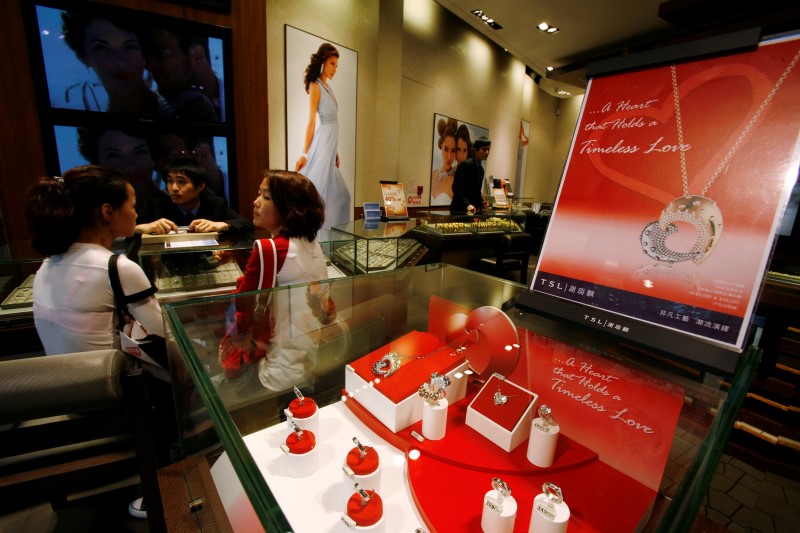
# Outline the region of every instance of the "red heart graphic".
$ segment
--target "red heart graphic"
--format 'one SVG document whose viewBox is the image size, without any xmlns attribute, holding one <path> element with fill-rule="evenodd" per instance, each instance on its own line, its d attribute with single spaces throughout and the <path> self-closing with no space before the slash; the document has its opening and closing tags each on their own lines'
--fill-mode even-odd
<svg viewBox="0 0 800 533">
<path fill-rule="evenodd" d="M 712 157 L 703 162 L 691 161 L 692 150 L 686 151 L 686 156 L 690 179 L 689 193 L 697 193 L 704 187 L 726 154 L 769 93 L 774 84 L 764 73 L 752 66 L 737 63 L 717 66 L 701 71 L 682 81 L 678 67 L 679 94 L 682 101 L 689 94 L 707 83 L 728 77 L 744 77 L 751 87 L 751 100 L 748 110 L 735 128 L 728 128 L 726 132 L 705 130 L 693 136 L 691 131 L 684 131 L 684 142 L 691 145 L 703 143 L 715 143 L 717 147 Z M 603 161 L 604 154 L 600 152 L 588 153 L 589 160 L 596 170 L 609 179 L 624 187 L 653 199 L 661 203 L 667 204 L 682 194 L 682 190 L 665 191 L 657 186 L 614 169 Z M 663 143 L 670 144 L 677 144 L 677 130 L 674 125 L 675 108 L 671 88 L 665 95 L 663 105 L 657 108 L 615 112 L 604 117 L 603 122 L 641 117 L 671 126 L 672 131 L 665 135 Z M 604 129 L 595 131 L 587 138 L 594 141 L 594 146 L 605 146 L 602 142 L 605 133 L 612 130 Z M 668 66 L 651 72 L 652 76 L 663 76 L 665 85 L 671 86 L 671 77 Z M 640 147 L 640 151 L 630 157 L 649 157 L 641 152 L 646 147 Z M 653 183 L 659 176 L 645 176 Z M 675 160 L 679 161 L 679 154 L 674 152 Z M 684 125 L 687 117 L 683 117 Z M 698 164 L 702 165 L 698 170 Z"/>
</svg>

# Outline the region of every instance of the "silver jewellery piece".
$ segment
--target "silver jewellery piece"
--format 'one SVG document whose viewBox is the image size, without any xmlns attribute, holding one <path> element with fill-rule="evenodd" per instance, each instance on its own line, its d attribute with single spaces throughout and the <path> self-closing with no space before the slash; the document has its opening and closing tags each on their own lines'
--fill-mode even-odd
<svg viewBox="0 0 800 533">
<path fill-rule="evenodd" d="M 511 496 L 511 491 L 507 484 L 498 477 L 494 477 L 491 482 L 493 489 L 501 496 L 500 503 L 503 499 Z"/>
<path fill-rule="evenodd" d="M 301 406 L 304 405 L 304 396 L 297 386 L 294 386 L 293 390 Z"/>
<path fill-rule="evenodd" d="M 698 195 L 692 195 L 689 191 L 689 183 L 684 146 L 685 146 L 676 67 L 671 65 L 671 77 L 676 124 L 679 146 L 683 148 L 679 151 L 683 196 L 674 200 L 665 207 L 657 220 L 646 225 L 640 235 L 640 243 L 645 254 L 658 261 L 671 263 L 691 261 L 697 266 L 710 256 L 720 240 L 723 224 L 722 214 L 718 205 L 705 195 L 719 176 L 723 173 L 751 130 L 800 59 L 800 51 L 798 51 L 720 162 Z M 688 252 L 678 252 L 667 246 L 667 239 L 678 231 L 677 222 L 686 223 L 694 227 L 696 234 L 695 242 Z"/>
<path fill-rule="evenodd" d="M 431 374 L 430 382 L 432 386 L 441 390 L 444 389 L 452 383 L 450 379 L 447 375 L 443 375 L 435 372 Z"/>
<path fill-rule="evenodd" d="M 357 483 L 355 483 L 355 488 L 361 498 L 361 502 L 362 506 L 364 506 L 370 501 L 371 497 L 372 496 Z"/>
<path fill-rule="evenodd" d="M 372 369 L 373 374 L 387 378 L 393 375 L 400 368 L 402 361 L 407 360 L 422 359 L 430 356 L 444 349 L 453 349 L 447 346 L 442 346 L 435 349 L 428 353 L 417 356 L 403 356 L 394 351 L 389 352 L 373 364 Z M 458 352 L 458 348 L 454 351 Z"/>
<path fill-rule="evenodd" d="M 424 442 L 425 438 L 415 431 L 411 431 L 411 436 L 420 442 Z"/>
<path fill-rule="evenodd" d="M 445 388 L 452 382 L 448 376 L 433 372 L 429 381 L 422 384 L 418 390 L 418 394 L 424 399 L 435 405 L 439 405 L 439 400 L 446 397 L 446 392 Z"/>
<path fill-rule="evenodd" d="M 550 426 L 551 425 L 557 425 L 552 415 L 552 409 L 548 406 L 546 404 L 542 404 L 538 410 L 538 414 L 540 418 L 544 421 L 546 425 Z"/>
<path fill-rule="evenodd" d="M 298 440 L 302 440 L 303 438 L 303 431 L 294 421 L 290 421 L 290 424 L 292 429 L 296 434 L 298 438 Z"/>
<path fill-rule="evenodd" d="M 542 487 L 543 492 L 547 498 L 549 503 L 555 505 L 559 504 L 563 502 L 563 494 L 561 489 L 556 485 L 550 482 L 545 482 Z"/>
<path fill-rule="evenodd" d="M 499 390 L 494 394 L 493 399 L 494 405 L 498 406 L 506 404 L 509 398 L 513 398 L 519 395 L 505 395 Z"/>
<path fill-rule="evenodd" d="M 362 459 L 366 458 L 367 454 L 367 450 L 359 440 L 357 437 L 353 437 L 352 441 L 354 442 L 359 450 L 360 458 Z"/>
<path fill-rule="evenodd" d="M 392 351 L 387 353 L 373 365 L 372 370 L 373 374 L 387 378 L 394 374 L 400 367 L 401 357 L 397 353 Z"/>
</svg>

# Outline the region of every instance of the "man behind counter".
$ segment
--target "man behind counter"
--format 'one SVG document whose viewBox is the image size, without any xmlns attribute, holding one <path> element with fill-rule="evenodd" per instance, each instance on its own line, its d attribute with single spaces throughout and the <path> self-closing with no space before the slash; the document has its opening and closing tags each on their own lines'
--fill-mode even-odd
<svg viewBox="0 0 800 533">
<path fill-rule="evenodd" d="M 489 156 L 491 144 L 488 138 L 481 136 L 473 143 L 473 157 L 459 163 L 456 169 L 453 185 L 453 196 L 450 208 L 451 213 L 462 213 L 473 214 L 487 208 L 489 204 L 483 197 L 484 170 L 482 164 Z"/>
<path fill-rule="evenodd" d="M 168 195 L 158 195 L 148 200 L 146 204 L 136 206 L 138 214 L 136 233 L 166 234 L 172 231 L 177 232 L 180 227 L 187 227 L 189 232 L 222 232 L 229 231 L 243 233 L 252 231 L 254 227 L 251 221 L 244 218 L 228 206 L 226 200 L 206 190 L 207 173 L 199 162 L 191 158 L 177 158 L 163 169 Z"/>
</svg>

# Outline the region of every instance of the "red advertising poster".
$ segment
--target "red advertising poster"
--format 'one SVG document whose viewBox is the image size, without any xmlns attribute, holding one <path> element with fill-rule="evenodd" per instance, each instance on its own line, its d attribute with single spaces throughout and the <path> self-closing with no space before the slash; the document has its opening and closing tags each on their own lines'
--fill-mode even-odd
<svg viewBox="0 0 800 533">
<path fill-rule="evenodd" d="M 533 291 L 634 319 L 731 349 L 742 347 L 776 232 L 791 189 L 798 175 L 798 132 L 800 128 L 800 40 L 794 38 L 763 43 L 753 51 L 661 66 L 592 79 L 587 91 L 555 207 L 531 287 Z"/>
<path fill-rule="evenodd" d="M 549 406 L 564 435 L 597 453 L 600 460 L 654 490 L 658 491 L 668 458 L 684 397 L 683 387 L 610 360 L 522 328 L 518 328 L 520 349 L 518 358 L 504 374 L 508 380 L 539 395 L 538 404 Z M 458 333 L 474 311 L 432 295 L 429 310 L 429 333 L 436 335 L 443 344 L 457 345 Z M 490 332 L 486 330 L 484 340 L 492 338 Z M 467 351 L 468 359 L 476 352 Z"/>
</svg>

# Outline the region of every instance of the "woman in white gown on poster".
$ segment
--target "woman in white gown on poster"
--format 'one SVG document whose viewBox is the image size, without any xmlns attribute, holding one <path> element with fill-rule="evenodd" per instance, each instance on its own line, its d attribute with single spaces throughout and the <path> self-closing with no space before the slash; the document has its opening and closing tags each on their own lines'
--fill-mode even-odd
<svg viewBox="0 0 800 533">
<path fill-rule="evenodd" d="M 338 68 L 339 53 L 335 47 L 328 43 L 323 43 L 316 53 L 312 55 L 304 76 L 306 92 L 310 94 L 310 103 L 309 118 L 304 143 L 304 151 L 297 161 L 295 171 L 303 174 L 312 181 L 325 202 L 325 219 L 321 236 L 322 240 L 328 240 L 328 232 L 330 228 L 350 221 L 350 192 L 339 169 L 338 142 L 338 104 L 329 83 L 334 76 Z M 320 126 L 315 130 L 317 113 L 320 119 Z"/>
</svg>

